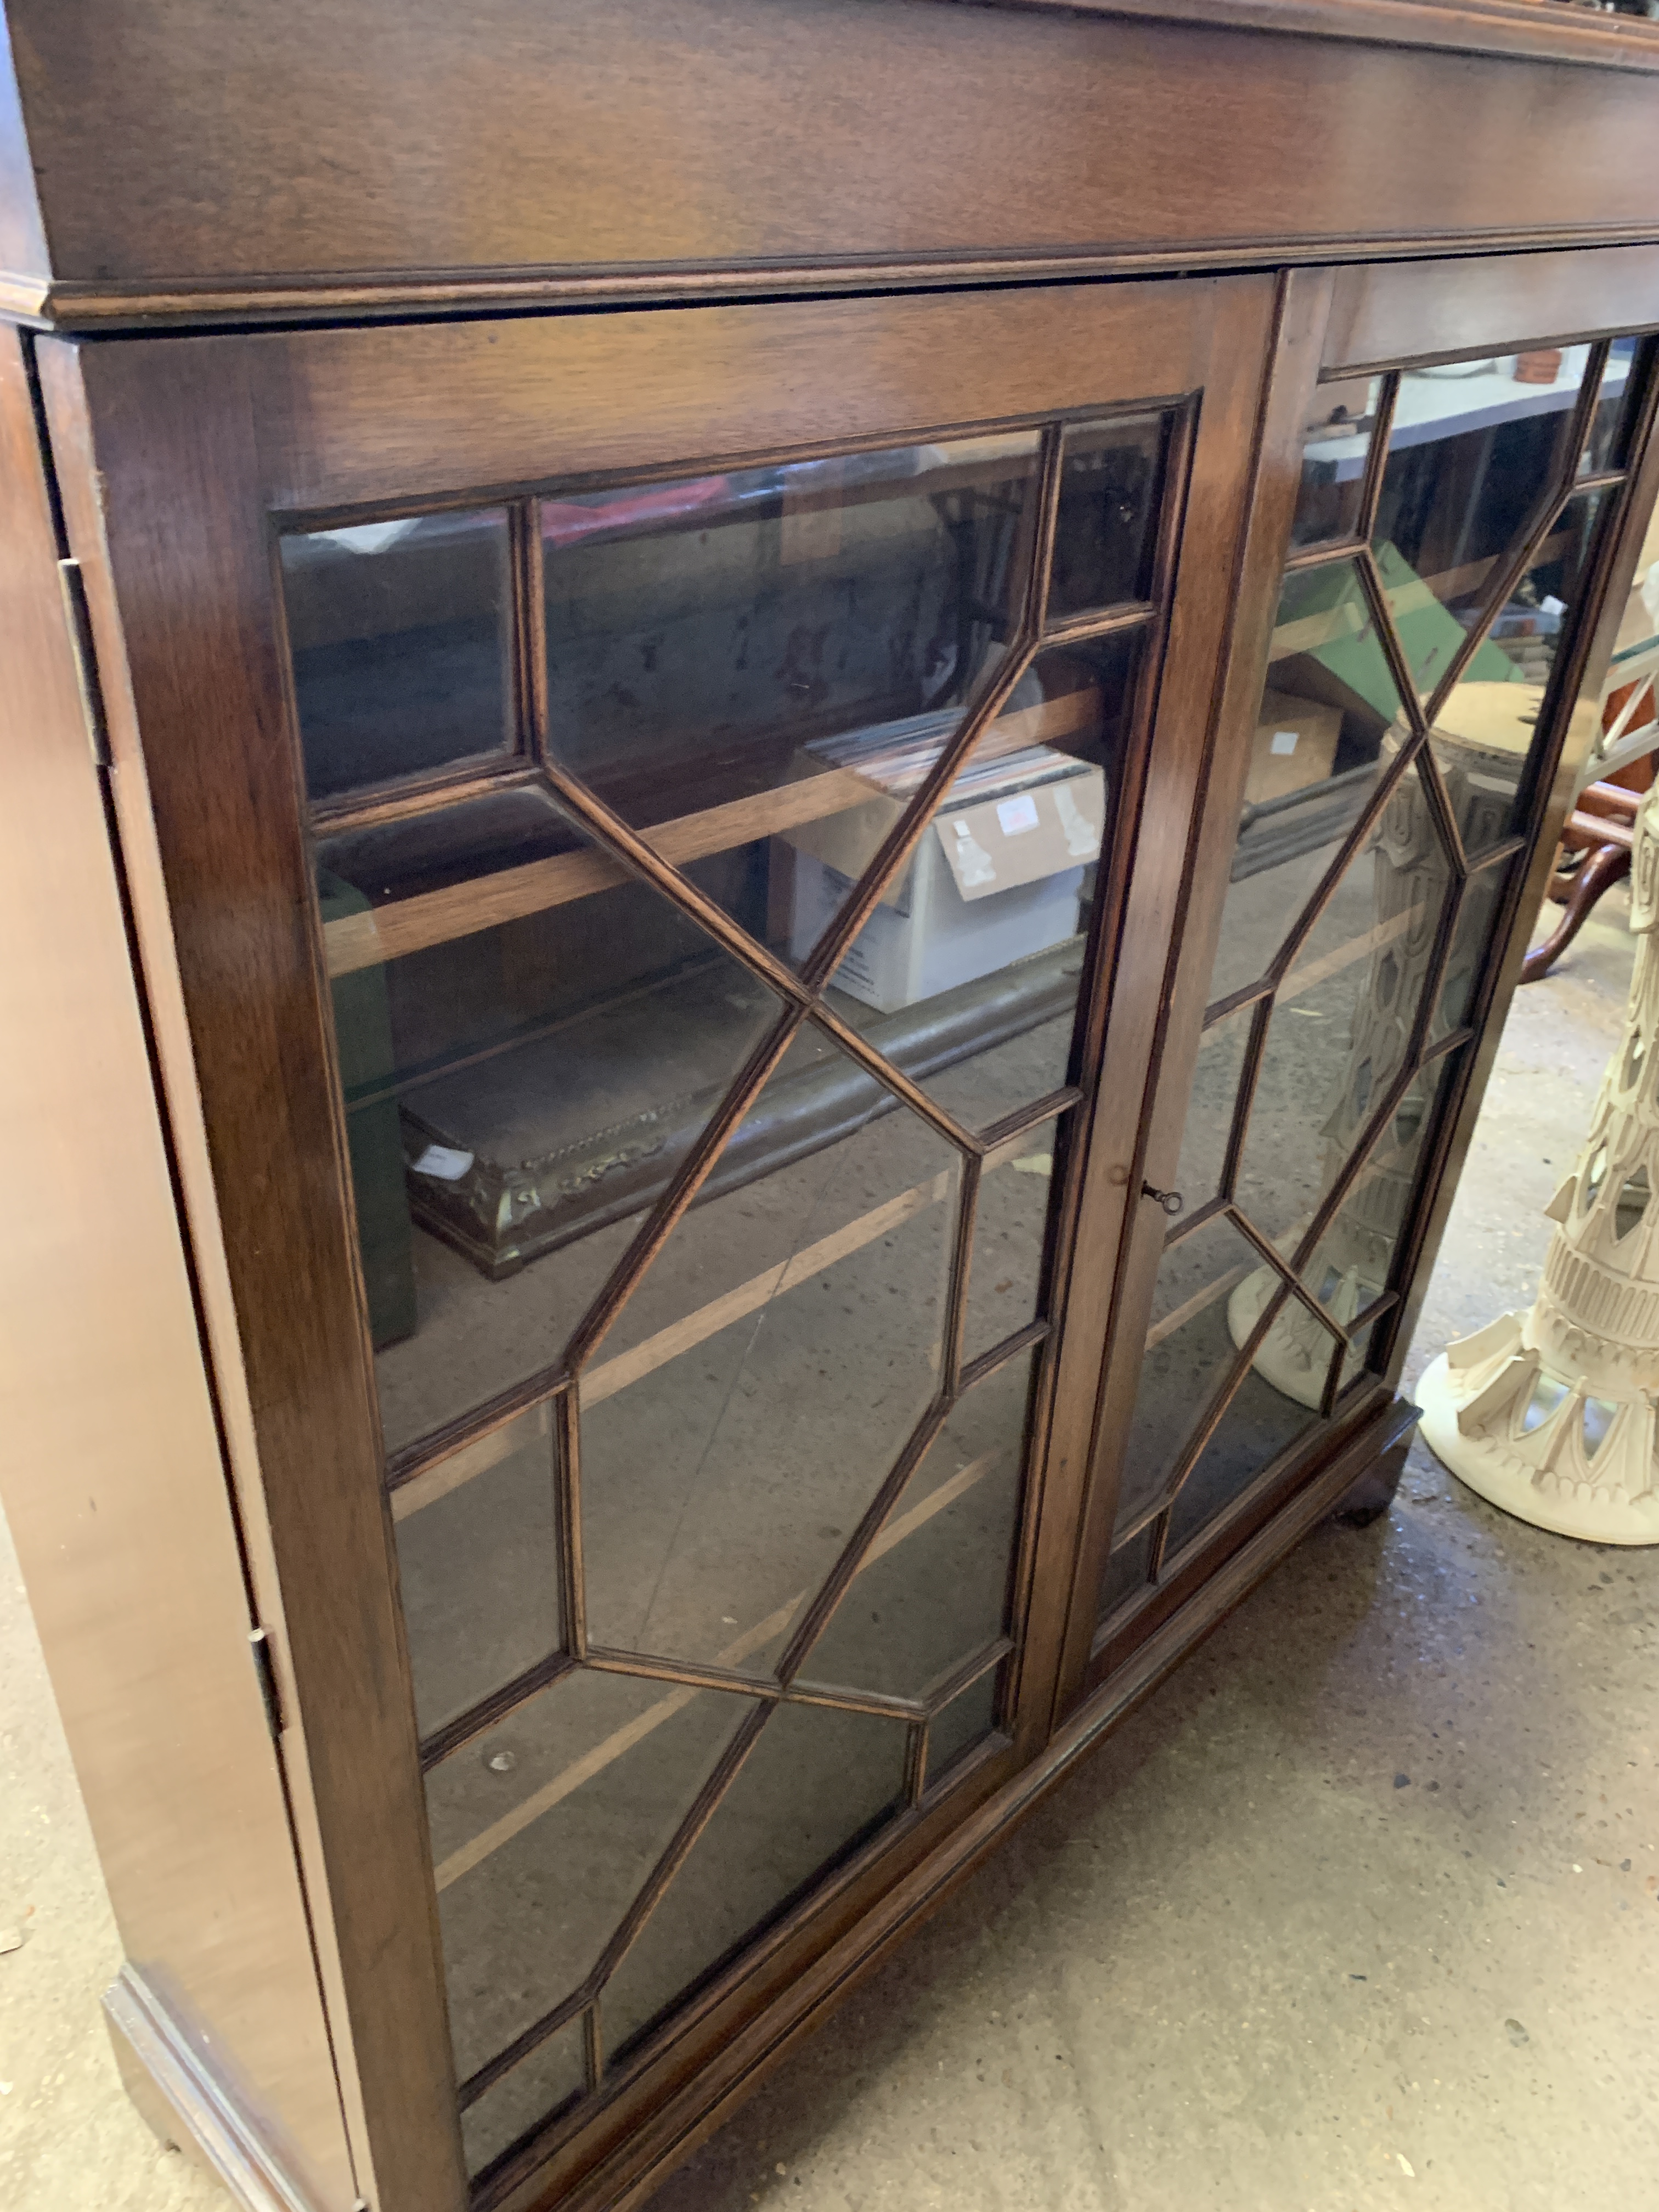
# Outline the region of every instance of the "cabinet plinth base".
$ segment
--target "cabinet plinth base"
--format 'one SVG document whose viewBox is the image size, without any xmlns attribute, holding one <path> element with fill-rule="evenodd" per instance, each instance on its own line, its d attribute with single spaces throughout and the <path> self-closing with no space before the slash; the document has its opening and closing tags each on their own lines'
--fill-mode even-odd
<svg viewBox="0 0 1659 2212">
<path fill-rule="evenodd" d="M 103 1996 L 106 2021 L 123 2085 L 142 2118 L 163 2144 L 176 2148 L 220 2182 L 247 2212 L 324 2212 L 324 2209 L 287 2173 L 250 2130 L 244 2117 L 196 2057 L 180 2028 L 129 1964 Z"/>
</svg>

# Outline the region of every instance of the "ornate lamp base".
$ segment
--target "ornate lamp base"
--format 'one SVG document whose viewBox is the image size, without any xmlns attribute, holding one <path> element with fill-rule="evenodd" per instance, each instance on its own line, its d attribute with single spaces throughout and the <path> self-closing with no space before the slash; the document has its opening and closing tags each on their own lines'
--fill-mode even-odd
<svg viewBox="0 0 1659 2212">
<path fill-rule="evenodd" d="M 1421 1434 L 1443 1465 L 1488 1502 L 1540 1528 L 1588 1541 L 1630 1546 L 1659 1545 L 1659 1468 L 1656 1467 L 1656 1405 L 1643 1389 L 1617 1400 L 1592 1395 L 1582 1380 L 1555 1375 L 1526 1340 L 1529 1316 L 1510 1312 L 1440 1355 L 1422 1376 L 1414 1394 L 1423 1409 Z"/>
</svg>

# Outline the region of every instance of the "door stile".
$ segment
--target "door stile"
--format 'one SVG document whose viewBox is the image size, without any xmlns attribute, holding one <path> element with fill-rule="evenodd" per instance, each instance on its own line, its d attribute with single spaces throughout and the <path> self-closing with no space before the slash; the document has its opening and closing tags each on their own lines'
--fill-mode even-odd
<svg viewBox="0 0 1659 2212">
<path fill-rule="evenodd" d="M 1196 1052 L 1202 986 L 1184 988 L 1176 939 L 1182 898 L 1201 874 L 1208 841 L 1230 834 L 1237 814 L 1218 800 L 1210 732 L 1241 730 L 1233 776 L 1241 789 L 1246 766 L 1242 728 L 1261 653 L 1299 469 L 1299 410 L 1316 374 L 1329 279 L 1321 271 L 1238 282 L 1217 319 L 1182 528 L 1182 553 L 1115 972 L 1096 978 L 1097 1004 L 1112 1008 L 1103 1056 L 1059 1341 L 1055 1407 L 1043 1476 L 1042 1515 L 1032 1588 L 1044 1595 L 1032 1618 L 1026 1666 L 1042 1684 L 1042 1712 L 1031 1722 L 1033 1747 L 1073 1699 L 1088 1650 L 1088 1626 L 1116 1496 L 1103 1494 L 1100 1436 L 1109 1435 L 1117 1368 L 1132 1368 L 1139 1334 L 1118 1324 L 1120 1310 L 1133 1320 L 1151 1281 L 1118 1285 L 1120 1257 L 1155 1266 L 1163 1214 L 1141 1195 L 1143 1180 L 1161 1187 L 1172 1177 L 1176 1157 L 1140 1110 L 1161 1078 L 1158 1052 Z M 1113 1358 L 1114 1342 L 1134 1346 Z M 1250 641 L 1243 655 L 1230 641 Z"/>
</svg>

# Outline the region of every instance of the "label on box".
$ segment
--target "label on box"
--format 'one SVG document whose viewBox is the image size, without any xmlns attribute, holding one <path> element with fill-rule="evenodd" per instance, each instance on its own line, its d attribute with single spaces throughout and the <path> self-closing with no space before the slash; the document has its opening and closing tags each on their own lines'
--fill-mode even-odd
<svg viewBox="0 0 1659 2212">
<path fill-rule="evenodd" d="M 970 901 L 1047 878 L 1099 855 L 1105 812 L 1104 779 L 1099 768 L 1083 768 L 1073 775 L 997 799 L 957 808 L 937 820 L 933 827 L 961 897 Z"/>
<path fill-rule="evenodd" d="M 996 881 L 996 872 L 989 855 L 972 835 L 972 824 L 965 818 L 959 817 L 953 821 L 954 842 L 949 848 L 957 883 L 965 895 L 971 890 L 989 886 Z"/>
<path fill-rule="evenodd" d="M 1295 752 L 1298 740 L 1298 732 L 1281 730 L 1275 732 L 1271 739 L 1270 752 L 1276 756 L 1289 756 Z"/>
</svg>

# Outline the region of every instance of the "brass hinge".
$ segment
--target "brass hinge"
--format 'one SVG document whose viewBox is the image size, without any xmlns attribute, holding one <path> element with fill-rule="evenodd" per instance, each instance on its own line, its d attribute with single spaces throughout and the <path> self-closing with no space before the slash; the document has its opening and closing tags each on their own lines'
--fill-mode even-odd
<svg viewBox="0 0 1659 2212">
<path fill-rule="evenodd" d="M 58 568 L 77 684 L 94 763 L 100 768 L 109 767 L 111 761 L 100 690 L 98 682 L 83 578 L 78 560 L 59 559 Z"/>
<path fill-rule="evenodd" d="M 279 1738 L 283 1725 L 277 1684 L 269 1634 L 263 1626 L 249 1631 L 249 1639 L 270 1735 L 274 1741 Z"/>
</svg>

